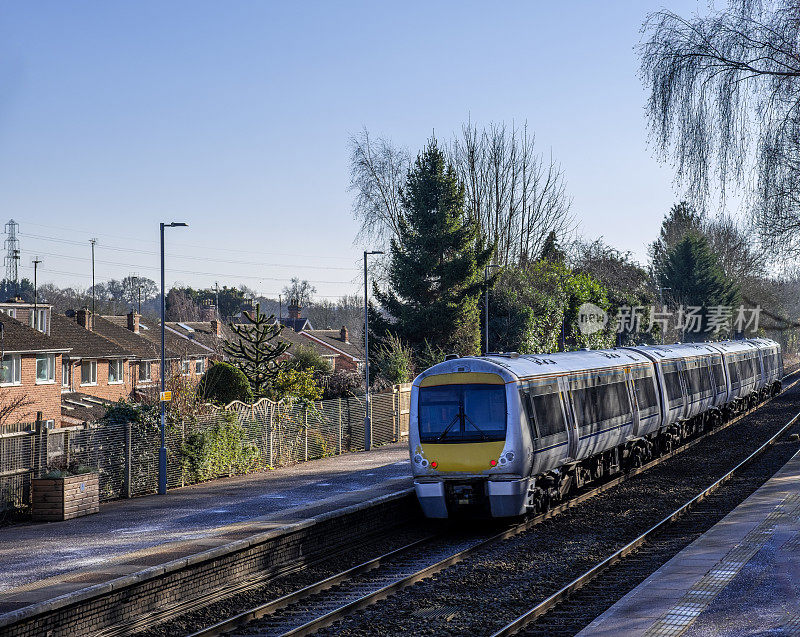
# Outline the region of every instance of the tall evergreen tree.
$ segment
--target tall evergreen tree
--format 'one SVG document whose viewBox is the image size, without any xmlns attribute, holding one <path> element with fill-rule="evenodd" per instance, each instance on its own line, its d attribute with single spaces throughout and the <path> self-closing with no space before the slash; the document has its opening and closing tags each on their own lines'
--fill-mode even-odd
<svg viewBox="0 0 800 637">
<path fill-rule="evenodd" d="M 230 327 L 238 338 L 236 342 L 227 342 L 224 346 L 224 351 L 232 358 L 232 363 L 244 373 L 250 384 L 255 399 L 267 396 L 281 368 L 278 362 L 279 357 L 290 347 L 287 342 L 273 342 L 282 330 L 282 326 L 274 321 L 274 315 L 269 317 L 260 311 L 260 306 L 257 302 L 253 313 L 247 311 L 243 313 L 248 322 L 244 324 L 231 324 Z"/>
<path fill-rule="evenodd" d="M 716 307 L 736 307 L 739 303 L 739 287 L 725 276 L 705 236 L 695 232 L 689 232 L 666 254 L 658 282 L 665 288 L 669 288 L 669 295 L 676 305 L 702 307 L 700 313 L 701 318 L 699 331 L 684 331 L 684 340 L 706 340 L 709 336 L 709 317 Z M 717 336 L 728 336 L 724 332 Z"/>
<path fill-rule="evenodd" d="M 391 242 L 388 289 L 385 293 L 375 288 L 375 295 L 388 316 L 388 320 L 376 315 L 376 332 L 393 332 L 417 351 L 427 342 L 430 346 L 463 355 L 477 353 L 480 349 L 478 298 L 483 287 L 484 269 L 492 257 L 493 248 L 480 245 L 478 223 L 464 213 L 465 193 L 454 168 L 446 159 L 435 140 L 431 140 L 409 170 L 405 184 L 400 193 L 402 213 L 399 223 L 399 234 Z"/>
</svg>

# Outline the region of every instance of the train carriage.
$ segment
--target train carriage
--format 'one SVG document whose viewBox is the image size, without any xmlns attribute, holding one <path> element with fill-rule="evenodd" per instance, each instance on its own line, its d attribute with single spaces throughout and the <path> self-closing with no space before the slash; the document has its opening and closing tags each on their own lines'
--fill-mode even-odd
<svg viewBox="0 0 800 637">
<path fill-rule="evenodd" d="M 539 355 L 498 354 L 450 359 L 421 373 L 412 383 L 409 440 L 416 493 L 427 517 L 466 515 L 505 517 L 539 511 L 590 481 L 634 467 L 708 427 L 775 391 L 783 372 L 779 345 L 766 339 L 743 341 L 589 350 Z"/>
</svg>

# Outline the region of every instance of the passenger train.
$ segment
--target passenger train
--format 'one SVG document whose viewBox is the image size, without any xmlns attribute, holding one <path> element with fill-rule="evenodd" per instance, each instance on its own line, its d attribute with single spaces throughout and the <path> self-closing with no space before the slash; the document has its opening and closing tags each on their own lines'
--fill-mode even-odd
<svg viewBox="0 0 800 637">
<path fill-rule="evenodd" d="M 638 467 L 652 458 L 670 451 L 679 443 L 738 414 L 779 391 L 784 368 L 780 346 L 767 338 L 746 340 L 572 351 L 543 355 L 497 354 L 449 359 L 423 372 L 412 382 L 409 439 L 415 490 L 425 515 L 431 519 L 464 516 L 507 517 L 540 512 L 588 482 Z"/>
</svg>

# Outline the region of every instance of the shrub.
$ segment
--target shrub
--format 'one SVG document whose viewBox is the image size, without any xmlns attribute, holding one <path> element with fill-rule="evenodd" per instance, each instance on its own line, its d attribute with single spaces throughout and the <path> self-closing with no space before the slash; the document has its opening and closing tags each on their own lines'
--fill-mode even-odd
<svg viewBox="0 0 800 637">
<path fill-rule="evenodd" d="M 345 397 L 363 393 L 363 385 L 364 379 L 359 373 L 348 371 L 337 371 L 330 375 L 327 380 L 327 384 L 324 390 L 324 398 L 327 399 Z"/>
<path fill-rule="evenodd" d="M 236 400 L 249 404 L 253 402 L 253 394 L 246 376 L 240 369 L 226 362 L 216 362 L 204 373 L 198 386 L 198 393 L 206 400 L 226 405 Z"/>
<path fill-rule="evenodd" d="M 332 370 L 330 363 L 319 354 L 313 347 L 303 345 L 299 345 L 292 348 L 289 352 L 294 356 L 287 362 L 287 366 L 298 371 L 305 371 L 309 370 L 319 376 L 324 376 L 330 374 Z"/>
<path fill-rule="evenodd" d="M 375 357 L 378 375 L 389 385 L 393 385 L 410 382 L 414 376 L 413 351 L 398 337 L 390 333 L 385 341 L 379 348 Z"/>
<path fill-rule="evenodd" d="M 259 455 L 257 446 L 252 442 L 247 440 L 244 429 L 233 414 L 225 414 L 222 420 L 200 430 L 187 435 L 182 447 L 181 457 L 190 482 L 201 481 L 224 475 L 233 475 L 247 473 L 257 468 Z"/>
<path fill-rule="evenodd" d="M 320 401 L 322 397 L 322 391 L 314 376 L 313 372 L 309 370 L 300 371 L 287 367 L 283 367 L 279 372 L 273 384 L 274 400 L 278 401 L 287 398 L 292 398 L 308 402 Z"/>
</svg>

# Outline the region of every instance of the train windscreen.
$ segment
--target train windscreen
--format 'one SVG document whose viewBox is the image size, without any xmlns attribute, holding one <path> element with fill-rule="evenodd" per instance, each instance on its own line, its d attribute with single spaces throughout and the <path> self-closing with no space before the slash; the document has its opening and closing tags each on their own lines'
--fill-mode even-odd
<svg viewBox="0 0 800 637">
<path fill-rule="evenodd" d="M 420 388 L 418 415 L 421 442 L 466 442 L 495 441 L 505 439 L 507 418 L 505 388 L 501 385 L 463 384 L 465 385 L 446 385 Z"/>
</svg>

